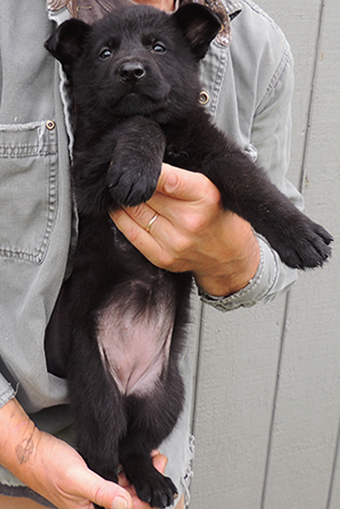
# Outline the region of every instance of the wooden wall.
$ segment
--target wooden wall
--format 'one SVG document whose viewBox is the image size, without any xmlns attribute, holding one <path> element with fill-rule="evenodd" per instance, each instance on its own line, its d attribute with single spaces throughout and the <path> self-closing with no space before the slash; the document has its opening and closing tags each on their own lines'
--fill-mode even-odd
<svg viewBox="0 0 340 509">
<path fill-rule="evenodd" d="M 261 7 L 268 12 L 283 29 L 292 47 L 295 60 L 296 86 L 293 104 L 293 140 L 290 179 L 296 186 L 302 186 L 306 202 L 306 211 L 312 218 L 326 226 L 335 238 L 332 261 L 323 269 L 304 273 L 289 294 L 270 303 L 223 314 L 204 306 L 199 348 L 196 401 L 193 426 L 196 438 L 196 452 L 190 509 L 340 509 L 340 459 L 338 455 L 340 420 L 340 241 L 340 0 L 259 0 Z"/>
</svg>

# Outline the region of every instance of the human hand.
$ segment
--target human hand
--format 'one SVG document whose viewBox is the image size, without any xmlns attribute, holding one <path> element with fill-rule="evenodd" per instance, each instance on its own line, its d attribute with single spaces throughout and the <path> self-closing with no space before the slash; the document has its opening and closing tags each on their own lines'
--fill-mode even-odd
<svg viewBox="0 0 340 509">
<path fill-rule="evenodd" d="M 34 481 L 31 487 L 50 501 L 60 509 L 93 509 L 93 503 L 106 509 L 132 509 L 133 505 L 130 495 L 124 488 L 115 483 L 107 481 L 89 469 L 83 459 L 71 446 L 47 433 L 40 432 L 38 440 L 34 464 Z"/>
<path fill-rule="evenodd" d="M 202 174 L 190 172 L 164 163 L 155 193 L 149 201 L 136 207 L 120 209 L 111 213 L 111 218 L 126 237 L 147 259 L 160 268 L 175 272 L 191 271 L 200 287 L 208 293 L 218 296 L 228 295 L 237 291 L 246 286 L 257 270 L 260 258 L 260 248 L 249 223 L 232 212 L 223 210 L 219 191 L 209 179 Z M 145 229 L 156 213 L 159 214 L 148 233 Z"/>
<path fill-rule="evenodd" d="M 17 477 L 28 486 L 54 504 L 59 509 L 93 509 L 95 503 L 106 509 L 133 509 L 131 496 L 125 489 L 117 484 L 105 480 L 90 470 L 80 455 L 70 446 L 64 442 L 52 436 L 37 429 L 14 398 L 0 409 L 0 462 Z"/>
</svg>

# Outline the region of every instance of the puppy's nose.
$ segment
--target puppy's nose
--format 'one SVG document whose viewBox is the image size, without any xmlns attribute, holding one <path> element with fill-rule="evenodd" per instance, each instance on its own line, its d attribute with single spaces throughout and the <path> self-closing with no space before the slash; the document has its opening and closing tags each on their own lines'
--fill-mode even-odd
<svg viewBox="0 0 340 509">
<path fill-rule="evenodd" d="M 145 69 L 142 63 L 138 61 L 129 61 L 122 64 L 119 69 L 119 74 L 121 81 L 127 82 L 131 84 L 135 83 L 142 78 L 145 74 Z"/>
</svg>

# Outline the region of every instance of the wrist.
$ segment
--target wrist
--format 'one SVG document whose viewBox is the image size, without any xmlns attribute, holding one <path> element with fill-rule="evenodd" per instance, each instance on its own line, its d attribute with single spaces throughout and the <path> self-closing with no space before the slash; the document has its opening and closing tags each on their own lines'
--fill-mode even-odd
<svg viewBox="0 0 340 509">
<path fill-rule="evenodd" d="M 197 284 L 203 292 L 212 296 L 223 297 L 233 294 L 245 288 L 254 277 L 259 267 L 261 256 L 260 247 L 257 239 L 253 232 L 249 230 L 249 235 L 245 237 L 247 241 L 239 243 L 232 256 L 227 259 L 225 263 L 218 265 L 217 269 L 209 273 L 205 272 L 201 273 L 195 273 L 194 276 Z"/>
</svg>

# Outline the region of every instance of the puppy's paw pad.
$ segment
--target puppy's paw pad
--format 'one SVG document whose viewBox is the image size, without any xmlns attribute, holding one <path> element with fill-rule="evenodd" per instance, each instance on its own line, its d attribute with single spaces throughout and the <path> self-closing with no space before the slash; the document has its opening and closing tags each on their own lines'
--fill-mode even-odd
<svg viewBox="0 0 340 509">
<path fill-rule="evenodd" d="M 126 206 L 134 206 L 149 200 L 153 194 L 156 188 L 160 171 L 155 171 L 155 168 L 150 168 L 146 165 L 144 166 L 143 171 L 139 171 L 135 166 L 133 168 L 115 162 L 110 165 L 110 169 L 108 175 L 108 185 L 111 196 L 121 205 Z"/>
<path fill-rule="evenodd" d="M 144 501 L 148 503 L 151 507 L 155 507 L 161 509 L 165 508 L 169 506 L 173 505 L 175 499 L 177 498 L 178 494 L 176 487 L 170 478 L 160 475 L 156 476 L 152 479 L 145 480 L 143 484 L 138 487 L 135 484 L 136 491 L 139 498 Z"/>
<path fill-rule="evenodd" d="M 307 224 L 301 224 L 296 226 L 295 234 L 291 236 L 290 241 L 286 243 L 284 236 L 281 244 L 277 249 L 282 260 L 290 267 L 299 269 L 314 268 L 322 265 L 331 255 L 331 249 L 330 244 L 333 240 L 332 236 L 321 226 L 309 220 Z"/>
</svg>

